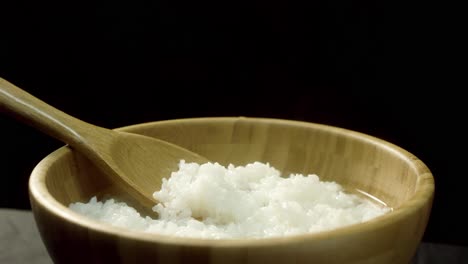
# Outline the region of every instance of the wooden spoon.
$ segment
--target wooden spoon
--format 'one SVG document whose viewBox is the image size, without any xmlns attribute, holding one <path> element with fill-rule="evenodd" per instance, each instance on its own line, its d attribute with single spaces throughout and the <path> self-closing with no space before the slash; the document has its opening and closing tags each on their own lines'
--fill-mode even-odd
<svg viewBox="0 0 468 264">
<path fill-rule="evenodd" d="M 145 136 L 131 133 L 121 132 L 100 127 L 90 124 L 69 115 L 49 105 L 0 77 L 0 109 L 5 109 L 20 120 L 65 143 L 88 158 L 110 178 L 114 183 L 139 204 L 138 208 L 147 208 L 146 213 L 151 214 L 150 208 L 158 202 L 151 196 L 159 184 L 155 180 L 170 176 L 171 171 L 175 170 L 181 159 L 190 162 L 206 163 L 208 160 L 188 150 L 168 142 Z"/>
</svg>

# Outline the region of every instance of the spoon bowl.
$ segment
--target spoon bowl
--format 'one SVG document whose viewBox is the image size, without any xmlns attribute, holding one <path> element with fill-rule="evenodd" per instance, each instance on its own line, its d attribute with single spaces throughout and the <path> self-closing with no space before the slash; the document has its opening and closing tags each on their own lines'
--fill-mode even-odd
<svg viewBox="0 0 468 264">
<path fill-rule="evenodd" d="M 67 144 L 73 149 L 84 155 L 103 171 L 117 187 L 127 193 L 133 204 L 142 209 L 147 208 L 144 213 L 153 214 L 150 208 L 157 203 L 152 195 L 157 185 L 156 180 L 168 175 L 175 170 L 180 160 L 202 163 L 209 162 L 206 158 L 188 150 L 165 141 L 141 135 L 113 130 L 96 126 L 73 117 L 49 105 L 0 77 L 0 107 L 20 120 Z"/>
</svg>

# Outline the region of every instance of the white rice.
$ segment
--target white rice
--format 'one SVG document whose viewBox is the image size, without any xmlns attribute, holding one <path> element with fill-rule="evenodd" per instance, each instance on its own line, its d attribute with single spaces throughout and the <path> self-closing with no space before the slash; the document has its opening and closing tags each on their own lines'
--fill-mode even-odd
<svg viewBox="0 0 468 264">
<path fill-rule="evenodd" d="M 257 162 L 237 167 L 230 165 L 226 168 L 217 163 L 198 164 L 181 161 L 177 172 L 172 172 L 170 179 L 163 179 L 161 190 L 154 193 L 154 198 L 161 202 L 152 208 L 159 214 L 159 219 L 143 218 L 135 209 L 113 199 L 102 202 L 93 197 L 88 203 L 73 203 L 69 205 L 72 210 L 95 219 L 112 225 L 140 231 L 176 236 L 213 239 L 230 238 L 257 238 L 281 236 L 323 231 L 366 221 L 390 211 L 390 208 L 375 204 L 358 196 L 345 193 L 342 187 L 337 183 L 320 181 L 318 176 L 293 174 L 286 178 L 281 177 L 279 171 L 267 164 Z"/>
</svg>

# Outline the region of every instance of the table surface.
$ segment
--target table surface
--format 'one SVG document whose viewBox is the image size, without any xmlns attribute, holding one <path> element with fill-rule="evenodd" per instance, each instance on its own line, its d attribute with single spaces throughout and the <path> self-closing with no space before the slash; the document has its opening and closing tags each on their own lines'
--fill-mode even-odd
<svg viewBox="0 0 468 264">
<path fill-rule="evenodd" d="M 17 264 L 29 263 L 32 264 L 49 264 L 53 263 L 46 250 L 42 242 L 35 224 L 31 211 L 11 209 L 0 209 L 0 263 Z M 427 243 L 422 243 L 419 248 L 414 258 L 412 264 L 457 264 L 468 263 L 468 248 L 459 246 L 441 244 Z"/>
</svg>

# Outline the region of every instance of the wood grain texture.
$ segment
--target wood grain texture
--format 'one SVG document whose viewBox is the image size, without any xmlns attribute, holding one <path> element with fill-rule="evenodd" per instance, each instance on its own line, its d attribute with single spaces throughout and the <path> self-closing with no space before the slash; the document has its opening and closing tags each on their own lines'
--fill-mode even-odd
<svg viewBox="0 0 468 264">
<path fill-rule="evenodd" d="M 69 115 L 49 105 L 4 79 L 0 78 L 0 109 L 6 110 L 11 114 L 26 123 L 68 144 L 74 149 L 84 155 L 96 165 L 104 173 L 96 177 L 107 177 L 122 190 L 137 204 L 146 205 L 141 209 L 147 214 L 154 215 L 151 210 L 144 210 L 144 208 L 149 208 L 156 202 L 152 195 L 154 191 L 152 187 L 154 175 L 166 175 L 177 168 L 178 161 L 182 158 L 188 161 L 207 162 L 208 160 L 194 153 L 175 145 L 153 138 L 140 135 L 107 129 L 90 124 Z"/>
<path fill-rule="evenodd" d="M 415 252 L 426 227 L 433 199 L 434 183 L 430 170 L 416 157 L 395 145 L 367 135 L 339 128 L 310 123 L 274 119 L 225 117 L 227 118 L 200 118 L 162 121 L 131 126 L 121 129 L 128 131 L 162 139 L 184 147 L 222 164 L 242 165 L 255 161 L 268 162 L 285 173 L 316 173 L 324 180 L 336 181 L 348 188 L 362 190 L 381 199 L 395 209 L 390 213 L 368 222 L 321 233 L 256 240 L 215 240 L 183 239 L 158 235 L 133 232 L 97 223 L 67 209 L 69 202 L 86 201 L 95 194 L 110 195 L 126 200 L 125 196 L 116 188 L 85 158 L 65 147 L 49 155 L 37 165 L 31 176 L 29 186 L 32 208 L 43 239 L 53 259 L 58 263 L 286 263 L 349 263 L 353 264 L 378 263 L 408 263 Z M 155 190 L 159 188 L 157 184 L 150 187 Z"/>
</svg>

